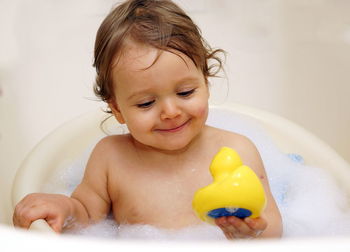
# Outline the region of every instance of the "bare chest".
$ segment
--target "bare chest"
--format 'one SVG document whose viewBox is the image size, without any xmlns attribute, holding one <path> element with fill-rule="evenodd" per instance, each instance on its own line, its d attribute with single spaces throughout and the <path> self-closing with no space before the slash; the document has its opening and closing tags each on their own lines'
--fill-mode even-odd
<svg viewBox="0 0 350 252">
<path fill-rule="evenodd" d="M 113 204 L 113 211 L 115 219 L 118 223 L 141 224 L 148 224 L 164 228 L 179 228 L 200 223 L 200 221 L 192 210 L 192 201 L 194 193 L 200 188 L 210 183 L 212 179 L 209 173 L 207 161 L 204 165 L 182 167 L 181 172 L 170 170 L 137 169 L 130 167 L 128 172 L 126 172 L 123 180 L 119 177 L 117 186 L 114 189 L 111 185 L 111 196 Z"/>
</svg>

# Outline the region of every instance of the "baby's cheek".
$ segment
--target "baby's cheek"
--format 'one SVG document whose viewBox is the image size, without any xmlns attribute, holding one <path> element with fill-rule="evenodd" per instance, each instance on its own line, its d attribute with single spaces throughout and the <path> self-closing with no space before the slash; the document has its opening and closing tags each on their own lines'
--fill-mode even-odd
<svg viewBox="0 0 350 252">
<path fill-rule="evenodd" d="M 204 106 L 203 104 L 203 106 L 199 106 L 196 111 L 196 115 L 199 117 L 201 117 L 206 118 L 208 114 L 208 105 Z"/>
</svg>

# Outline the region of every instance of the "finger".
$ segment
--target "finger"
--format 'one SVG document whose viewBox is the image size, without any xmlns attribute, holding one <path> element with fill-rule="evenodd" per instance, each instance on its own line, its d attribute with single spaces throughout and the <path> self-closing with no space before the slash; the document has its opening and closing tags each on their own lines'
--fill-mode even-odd
<svg viewBox="0 0 350 252">
<path fill-rule="evenodd" d="M 231 239 L 230 240 L 238 238 L 244 238 L 245 235 L 240 234 L 240 233 L 235 227 L 235 226 L 230 223 L 227 217 L 222 217 L 217 219 L 216 220 L 216 224 L 221 228 L 225 235 L 227 239 Z"/>
<path fill-rule="evenodd" d="M 33 221 L 40 219 L 46 219 L 48 216 L 48 211 L 45 209 L 33 207 L 22 207 L 17 210 L 16 210 L 13 218 L 14 224 L 14 225 L 19 227 L 28 229 Z"/>
<path fill-rule="evenodd" d="M 230 232 L 224 232 L 224 234 L 226 238 L 226 239 L 230 240 L 234 240 L 235 238 L 235 236 Z"/>
<path fill-rule="evenodd" d="M 250 218 L 248 217 L 244 219 L 244 220 L 251 229 L 258 231 L 264 231 L 267 227 L 268 224 L 266 220 L 265 219 L 260 217 L 256 218 Z"/>
<path fill-rule="evenodd" d="M 15 214 L 14 214 L 12 218 L 13 223 L 14 227 L 18 227 L 25 228 L 27 227 L 25 226 L 29 224 L 24 224 L 22 225 Z"/>
<path fill-rule="evenodd" d="M 16 206 L 13 216 L 13 223 L 15 227 L 26 228 L 28 229 L 31 223 L 30 218 L 27 217 L 27 215 L 26 211 L 22 208 L 18 206 Z"/>
<path fill-rule="evenodd" d="M 222 230 L 227 238 L 230 239 L 249 239 L 258 237 L 262 232 L 262 230 L 256 230 L 251 228 L 246 221 L 236 217 L 232 216 L 230 217 L 223 217 L 216 221 L 216 222 Z"/>
<path fill-rule="evenodd" d="M 12 220 L 15 227 L 28 228 L 30 228 L 29 227 L 31 223 L 30 212 L 37 206 L 32 202 L 36 202 L 32 199 L 35 199 L 37 194 L 33 193 L 34 194 L 29 194 L 24 197 L 15 207 Z"/>
<path fill-rule="evenodd" d="M 46 220 L 47 222 L 53 230 L 57 233 L 61 233 L 63 228 L 64 220 L 63 218 L 57 217 L 55 218 L 47 218 Z"/>
<path fill-rule="evenodd" d="M 221 226 L 222 225 L 226 225 L 226 218 L 224 217 L 219 217 L 221 218 L 216 218 L 215 221 L 216 225 Z"/>
<path fill-rule="evenodd" d="M 227 238 L 229 239 L 231 235 L 230 233 L 231 233 L 229 229 L 228 230 L 228 226 L 229 222 L 228 224 L 226 217 L 219 217 L 221 218 L 216 218 L 215 221 L 216 225 L 219 226 L 224 233 L 226 237 Z"/>
<path fill-rule="evenodd" d="M 236 232 L 238 232 L 240 237 L 251 236 L 249 235 L 253 234 L 253 231 L 244 220 L 238 218 L 233 216 L 231 216 L 227 218 L 227 221 L 235 228 Z"/>
</svg>

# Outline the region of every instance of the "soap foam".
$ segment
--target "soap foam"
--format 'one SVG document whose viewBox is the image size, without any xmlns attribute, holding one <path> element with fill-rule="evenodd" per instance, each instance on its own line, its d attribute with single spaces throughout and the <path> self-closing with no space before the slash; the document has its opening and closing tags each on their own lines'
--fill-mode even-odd
<svg viewBox="0 0 350 252">
<path fill-rule="evenodd" d="M 268 136 L 259 126 L 256 122 L 242 115 L 225 114 L 225 112 L 215 111 L 208 119 L 209 125 L 239 133 L 248 137 L 255 143 L 263 160 L 272 193 L 280 210 L 283 220 L 284 237 L 326 236 L 339 235 L 350 235 L 350 212 L 346 193 L 341 190 L 332 176 L 322 169 L 305 165 L 294 161 L 276 147 Z M 166 230 L 147 225 L 117 225 L 111 217 L 104 221 L 81 230 L 67 233 L 71 234 L 119 239 L 186 240 L 225 240 L 223 233 L 218 227 L 204 223 L 198 226 L 175 230 Z M 82 178 L 85 165 L 94 145 L 93 143 L 83 155 L 76 160 L 72 165 L 64 169 L 46 184 L 46 192 L 70 195 Z M 55 185 L 63 182 L 64 186 L 59 188 Z"/>
<path fill-rule="evenodd" d="M 108 219 L 94 225 L 92 225 L 86 228 L 75 231 L 69 231 L 64 234 L 69 235 L 80 235 L 97 238 L 126 239 L 132 239 L 137 240 L 141 239 L 146 240 L 171 240 L 192 241 L 196 240 L 209 241 L 225 241 L 226 239 L 224 235 L 220 229 L 212 225 L 206 224 L 199 225 L 176 230 L 161 229 L 150 225 L 117 225 L 112 219 Z"/>
</svg>

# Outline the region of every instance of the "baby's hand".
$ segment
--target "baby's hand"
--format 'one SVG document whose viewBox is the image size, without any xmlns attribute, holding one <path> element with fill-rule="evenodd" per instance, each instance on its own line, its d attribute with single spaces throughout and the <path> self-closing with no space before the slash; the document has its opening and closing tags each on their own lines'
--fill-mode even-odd
<svg viewBox="0 0 350 252">
<path fill-rule="evenodd" d="M 267 223 L 265 219 L 261 217 L 255 218 L 248 218 L 242 219 L 232 216 L 228 217 L 221 217 L 216 219 L 215 222 L 223 231 L 227 239 L 248 239 L 257 238 L 267 227 Z"/>
<path fill-rule="evenodd" d="M 59 233 L 62 231 L 64 223 L 66 219 L 70 214 L 70 198 L 66 196 L 62 195 L 54 194 L 49 194 L 35 193 L 28 195 L 24 198 L 16 205 L 15 210 L 13 216 L 13 222 L 15 227 L 29 228 L 32 222 L 39 219 L 44 219 L 51 227 L 55 231 Z"/>
</svg>

